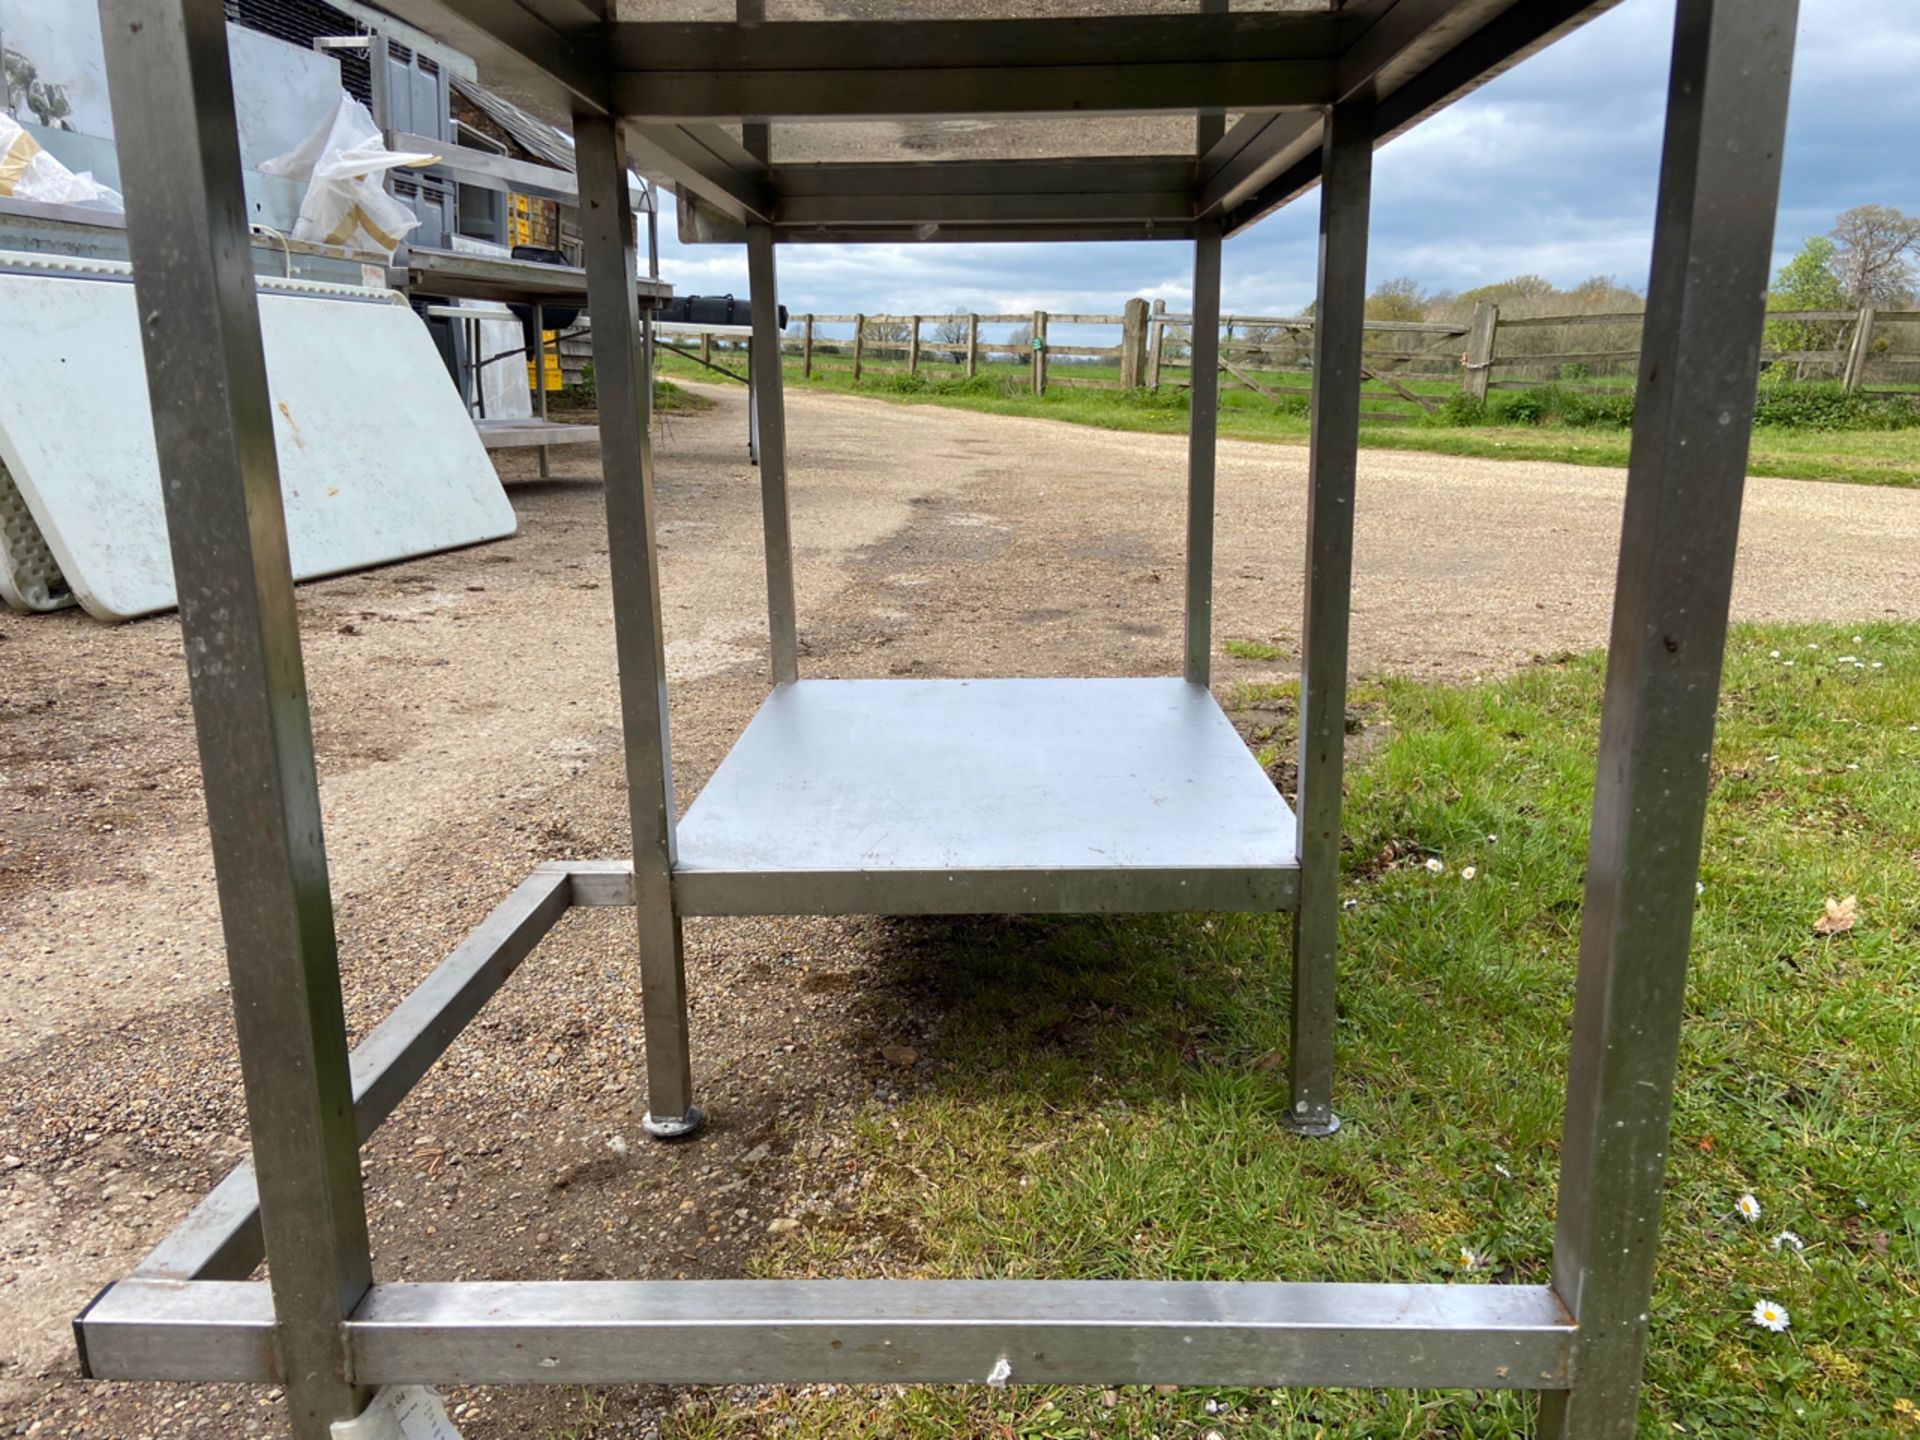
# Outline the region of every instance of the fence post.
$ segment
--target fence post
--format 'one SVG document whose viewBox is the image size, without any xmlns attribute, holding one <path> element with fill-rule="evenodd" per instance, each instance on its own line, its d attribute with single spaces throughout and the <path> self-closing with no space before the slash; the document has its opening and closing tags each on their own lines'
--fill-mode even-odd
<svg viewBox="0 0 1920 1440">
<path fill-rule="evenodd" d="M 865 316 L 857 313 L 854 318 L 855 332 L 853 347 L 852 370 L 854 382 L 858 381 L 861 377 L 864 342 Z"/>
<path fill-rule="evenodd" d="M 1033 314 L 1031 347 L 1032 351 L 1031 385 L 1034 396 L 1044 395 L 1046 387 L 1046 336 L 1047 312 L 1037 311 Z"/>
<path fill-rule="evenodd" d="M 1475 306 L 1467 339 L 1467 348 L 1463 361 L 1463 392 L 1470 399 L 1484 404 L 1488 396 L 1497 335 L 1498 305 L 1479 301 Z"/>
<path fill-rule="evenodd" d="M 703 365 L 711 365 L 711 357 L 712 337 L 710 332 L 702 332 L 701 341 L 701 358 Z"/>
<path fill-rule="evenodd" d="M 1160 388 L 1162 355 L 1166 325 L 1159 317 L 1164 315 L 1166 307 L 1165 299 L 1156 299 L 1152 302 L 1151 315 L 1147 327 L 1149 332 L 1147 348 L 1146 385 L 1155 392 Z"/>
<path fill-rule="evenodd" d="M 1144 382 L 1148 306 L 1144 298 L 1132 298 L 1125 303 L 1120 360 L 1120 386 L 1126 389 L 1140 389 Z"/>
<path fill-rule="evenodd" d="M 918 374 L 922 316 L 914 315 L 911 320 L 908 354 L 909 374 Z"/>
<path fill-rule="evenodd" d="M 1843 373 L 1843 387 L 1848 392 L 1857 391 L 1863 383 L 1865 370 L 1870 351 L 1876 312 L 1872 306 L 1861 308 L 1856 321 L 1856 327 L 1848 350 Z"/>
<path fill-rule="evenodd" d="M 973 379 L 977 372 L 979 345 L 979 316 L 971 313 L 968 317 L 966 363 L 966 376 Z"/>
<path fill-rule="evenodd" d="M 814 318 L 812 314 L 804 316 L 802 344 L 803 378 L 810 381 L 813 365 Z"/>
</svg>

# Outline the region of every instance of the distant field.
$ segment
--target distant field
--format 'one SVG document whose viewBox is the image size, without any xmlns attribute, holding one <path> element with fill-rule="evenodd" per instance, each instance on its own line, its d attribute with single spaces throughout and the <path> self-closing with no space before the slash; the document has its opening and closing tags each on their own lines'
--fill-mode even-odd
<svg viewBox="0 0 1920 1440">
<path fill-rule="evenodd" d="M 904 358 L 866 360 L 857 385 L 844 357 L 816 353 L 813 378 L 803 381 L 798 360 L 790 357 L 784 372 L 790 385 L 911 403 L 946 405 L 988 413 L 1035 417 L 1123 430 L 1178 434 L 1187 428 L 1186 391 L 1169 384 L 1158 392 L 1083 388 L 1072 380 L 1117 379 L 1117 366 L 1093 364 L 1055 365 L 1047 395 L 1035 397 L 1025 388 L 1029 366 L 1008 361 L 983 362 L 978 377 L 967 382 L 962 366 L 930 361 L 924 350 L 919 375 L 909 376 Z M 1618 466 L 1626 465 L 1631 432 L 1621 424 L 1517 423 L 1516 408 L 1537 391 L 1495 390 L 1485 423 L 1444 423 L 1377 381 L 1363 385 L 1364 414 L 1393 417 L 1362 423 L 1363 447 L 1523 460 Z M 1920 486 L 1920 426 L 1901 429 L 1813 429 L 1760 425 L 1755 429 L 1748 470 L 1754 475 L 1912 487 Z M 1244 388 L 1222 391 L 1219 433 L 1224 437 L 1273 443 L 1305 444 L 1309 429 L 1305 396 L 1283 396 L 1278 402 Z M 1406 388 L 1446 404 L 1462 394 L 1457 379 L 1436 377 L 1401 379 Z M 717 378 L 693 361 L 663 352 L 659 370 L 675 378 Z M 1248 370 L 1253 379 L 1272 387 L 1306 387 L 1310 377 L 1300 372 Z M 1576 383 L 1630 394 L 1631 377 L 1584 377 Z M 714 362 L 745 373 L 744 353 L 715 352 Z M 1168 380 L 1185 380 L 1185 370 L 1167 367 Z M 1605 396 L 1591 397 L 1597 406 L 1616 403 Z"/>
</svg>

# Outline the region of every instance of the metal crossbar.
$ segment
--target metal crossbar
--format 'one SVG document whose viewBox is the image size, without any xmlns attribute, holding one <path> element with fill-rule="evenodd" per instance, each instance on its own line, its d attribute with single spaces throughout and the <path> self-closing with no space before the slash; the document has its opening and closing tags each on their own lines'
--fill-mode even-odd
<svg viewBox="0 0 1920 1440">
<path fill-rule="evenodd" d="M 962 1280 L 383 1283 L 372 1287 L 343 1325 L 355 1383 L 550 1383 L 971 1382 L 1288 1384 L 1543 1390 L 1567 1385 L 1576 1326 L 1550 1286 Z M 124 1280 L 108 1288 L 74 1324 L 84 1370 L 93 1379 L 273 1382 L 282 1375 L 269 1285 L 244 1280 L 263 1258 L 252 1161 L 241 1164 Z M 352 1051 L 357 1129 L 363 1143 L 573 905 L 633 904 L 630 866 L 584 860 L 540 865 Z"/>
<path fill-rule="evenodd" d="M 1575 1327 L 1556 1295 L 1545 1286 L 1316 1284 L 1093 1281 L 724 1281 L 383 1283 L 372 1288 L 343 1326 L 351 1376 L 360 1384 L 554 1384 L 935 1383 L 1274 1385 L 1559 1390 L 1569 1385 Z M 271 1293 L 263 1282 L 176 1283 L 129 1279 L 108 1290 L 79 1322 L 89 1375 L 119 1379 L 278 1382 Z"/>
</svg>

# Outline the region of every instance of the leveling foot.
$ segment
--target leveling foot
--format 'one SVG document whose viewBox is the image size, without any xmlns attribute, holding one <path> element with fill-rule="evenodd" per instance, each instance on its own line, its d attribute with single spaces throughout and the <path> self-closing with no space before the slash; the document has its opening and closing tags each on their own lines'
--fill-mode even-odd
<svg viewBox="0 0 1920 1440">
<path fill-rule="evenodd" d="M 1282 1117 L 1284 1127 L 1300 1137 L 1323 1138 L 1337 1133 L 1341 1127 L 1340 1119 L 1329 1110 L 1316 1115 L 1309 1113 L 1290 1113 Z"/>
<path fill-rule="evenodd" d="M 657 1117 L 649 1112 L 643 1116 L 641 1123 L 643 1129 L 652 1137 L 663 1140 L 676 1140 L 692 1136 L 704 1126 L 706 1116 L 698 1106 L 690 1106 L 681 1117 Z"/>
</svg>

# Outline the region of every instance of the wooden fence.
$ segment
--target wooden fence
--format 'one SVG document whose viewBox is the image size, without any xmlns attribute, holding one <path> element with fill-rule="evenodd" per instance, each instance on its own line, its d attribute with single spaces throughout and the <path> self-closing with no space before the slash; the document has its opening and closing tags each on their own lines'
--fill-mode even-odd
<svg viewBox="0 0 1920 1440">
<path fill-rule="evenodd" d="M 1024 384 L 1039 396 L 1054 387 L 1157 390 L 1190 386 L 1189 316 L 1136 297 L 1119 313 L 806 314 L 793 316 L 782 344 L 809 379 L 817 370 L 850 369 L 856 380 L 874 369 L 975 376 L 985 367 L 1024 370 Z M 1492 391 L 1555 384 L 1584 394 L 1629 394 L 1637 370 L 1643 314 L 1632 312 L 1502 316 L 1498 306 L 1481 302 L 1458 320 L 1368 322 L 1363 352 L 1365 376 L 1380 387 L 1371 399 L 1403 402 L 1407 410 L 1366 412 L 1363 418 L 1392 422 L 1443 405 L 1454 390 L 1484 402 Z M 1770 311 L 1764 367 L 1789 367 L 1795 380 L 1833 380 L 1862 393 L 1911 393 L 1920 378 L 1920 310 Z M 1281 404 L 1311 395 L 1313 319 L 1309 316 L 1223 316 L 1219 356 L 1222 390 L 1251 391 Z M 1111 345 L 1053 343 L 1049 327 L 1108 327 L 1119 332 Z M 984 327 L 1017 327 L 1011 336 L 988 337 Z M 702 342 L 703 357 L 711 359 L 712 337 Z M 827 335 L 829 326 L 851 333 Z"/>
<path fill-rule="evenodd" d="M 1144 369 L 1147 351 L 1148 308 L 1145 300 L 1131 300 L 1121 314 L 1086 314 L 1038 311 L 1018 314 L 898 315 L 879 314 L 795 316 L 783 340 L 784 349 L 800 354 L 803 374 L 811 378 L 817 360 L 830 356 L 848 358 L 856 380 L 874 355 L 905 354 L 909 374 L 938 363 L 942 355 L 953 368 L 970 377 L 977 374 L 983 360 L 997 356 L 1016 357 L 1028 368 L 1033 394 L 1044 394 L 1050 384 L 1132 389 L 1146 383 Z M 1119 327 L 1119 343 L 1109 346 L 1054 344 L 1047 339 L 1050 325 Z M 1117 364 L 1118 379 L 1061 374 L 1061 360 Z M 981 336 L 981 326 L 1020 326 L 1017 337 L 997 341 Z M 852 326 L 852 337 L 830 339 L 817 332 L 824 325 Z M 928 336 L 925 328 L 930 323 L 947 333 Z"/>
</svg>

